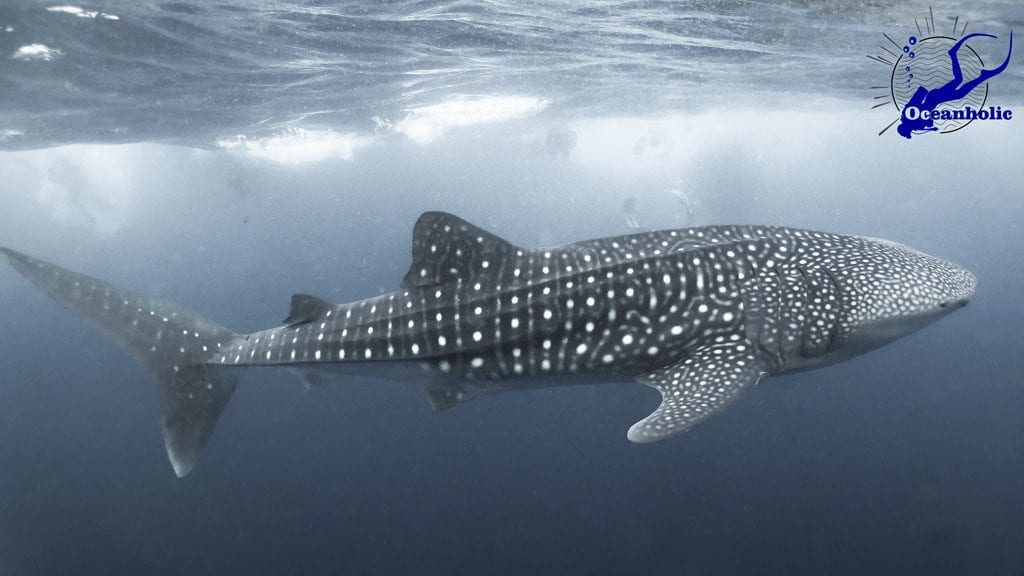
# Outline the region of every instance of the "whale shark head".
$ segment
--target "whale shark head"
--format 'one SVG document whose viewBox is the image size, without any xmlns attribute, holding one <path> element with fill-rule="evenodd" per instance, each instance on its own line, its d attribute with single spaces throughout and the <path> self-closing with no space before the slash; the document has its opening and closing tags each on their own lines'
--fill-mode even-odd
<svg viewBox="0 0 1024 576">
<path fill-rule="evenodd" d="M 864 237 L 865 248 L 852 253 L 843 259 L 843 264 L 832 271 L 842 303 L 838 321 L 839 330 L 832 349 L 840 355 L 847 357 L 859 354 L 886 344 L 918 330 L 967 304 L 974 294 L 978 280 L 972 273 L 954 264 L 891 241 Z"/>
</svg>

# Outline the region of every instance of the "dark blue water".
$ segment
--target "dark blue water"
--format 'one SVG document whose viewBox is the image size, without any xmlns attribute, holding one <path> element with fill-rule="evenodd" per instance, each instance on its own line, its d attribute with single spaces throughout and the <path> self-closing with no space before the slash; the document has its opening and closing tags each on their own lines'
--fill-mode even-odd
<svg viewBox="0 0 1024 576">
<path fill-rule="evenodd" d="M 1001 574 L 1017 576 L 1024 570 L 1024 300 L 1021 132 L 1016 122 L 971 126 L 955 134 L 902 138 L 875 135 L 893 118 L 870 110 L 871 61 L 880 33 L 928 12 L 926 7 L 626 3 L 559 4 L 410 2 L 328 8 L 265 2 L 258 14 L 238 5 L 113 2 L 81 7 L 97 17 L 47 11 L 45 3 L 14 2 L 0 8 L 0 131 L 9 130 L 0 159 L 0 242 L 125 286 L 181 303 L 239 332 L 274 326 L 286 315 L 290 294 L 303 291 L 340 303 L 394 289 L 407 269 L 412 224 L 423 210 L 449 210 L 522 245 L 548 245 L 644 229 L 740 222 L 779 224 L 890 238 L 959 263 L 979 276 L 979 291 L 970 306 L 899 342 L 836 367 L 766 380 L 727 411 L 678 438 L 654 445 L 633 445 L 624 432 L 658 404 L 655 391 L 630 383 L 506 393 L 435 414 L 416 383 L 351 378 L 306 391 L 288 372 L 250 371 L 193 474 L 175 479 L 161 443 L 155 385 L 135 361 L 3 266 L 0 275 L 0 575 L 62 574 Z M 937 5 L 937 20 L 958 13 L 994 27 L 1021 20 L 1016 4 Z M 1011 63 L 989 96 L 1012 108 L 1021 100 L 1021 68 Z M 50 59 L 12 59 L 6 54 L 37 41 L 63 53 Z"/>
</svg>

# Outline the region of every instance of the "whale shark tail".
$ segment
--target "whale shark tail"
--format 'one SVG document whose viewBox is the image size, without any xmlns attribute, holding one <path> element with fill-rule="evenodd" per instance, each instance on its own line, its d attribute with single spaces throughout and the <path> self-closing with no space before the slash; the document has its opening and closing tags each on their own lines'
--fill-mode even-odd
<svg viewBox="0 0 1024 576">
<path fill-rule="evenodd" d="M 191 471 L 236 387 L 238 377 L 220 371 L 207 363 L 217 350 L 228 345 L 236 336 L 232 331 L 213 323 L 178 305 L 139 295 L 88 276 L 76 273 L 7 248 L 0 247 L 0 252 L 14 268 L 49 297 L 99 328 L 139 360 L 156 378 L 162 412 L 162 427 L 167 453 L 176 474 L 181 478 Z"/>
</svg>

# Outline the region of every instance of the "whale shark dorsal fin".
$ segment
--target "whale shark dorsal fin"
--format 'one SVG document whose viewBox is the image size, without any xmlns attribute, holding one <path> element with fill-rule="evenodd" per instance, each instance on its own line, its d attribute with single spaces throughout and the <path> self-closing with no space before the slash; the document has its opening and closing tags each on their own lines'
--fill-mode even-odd
<svg viewBox="0 0 1024 576">
<path fill-rule="evenodd" d="M 753 386 L 766 374 L 754 351 L 754 347 L 749 341 L 740 341 L 706 346 L 698 349 L 677 362 L 654 371 L 634 377 L 639 382 L 654 387 L 662 394 L 662 401 L 657 410 L 631 427 L 626 437 L 633 442 L 644 443 L 659 441 L 683 432 L 700 422 L 719 412 Z"/>
<path fill-rule="evenodd" d="M 402 287 L 427 286 L 451 283 L 460 279 L 464 281 L 494 278 L 502 271 L 502 263 L 523 253 L 521 248 L 456 216 L 442 212 L 427 212 L 421 215 L 414 227 L 412 245 L 412 264 L 402 283 Z"/>
<path fill-rule="evenodd" d="M 311 322 L 327 315 L 327 313 L 337 308 L 334 304 L 314 296 L 299 293 L 292 296 L 289 314 L 284 321 L 285 326 L 293 326 Z"/>
</svg>

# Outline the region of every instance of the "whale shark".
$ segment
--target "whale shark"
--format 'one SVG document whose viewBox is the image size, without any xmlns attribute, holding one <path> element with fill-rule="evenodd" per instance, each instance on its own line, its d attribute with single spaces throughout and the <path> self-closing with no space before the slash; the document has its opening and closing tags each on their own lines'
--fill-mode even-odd
<svg viewBox="0 0 1024 576">
<path fill-rule="evenodd" d="M 176 304 L 138 294 L 5 247 L 0 252 L 13 267 L 49 297 L 100 328 L 151 372 L 157 382 L 165 447 L 174 472 L 181 478 L 192 470 L 246 368 L 283 366 L 309 385 L 331 374 L 371 374 L 420 384 L 435 410 L 444 410 L 485 394 L 576 383 L 637 381 L 660 391 L 660 407 L 628 429 L 627 439 L 639 443 L 659 441 L 681 433 L 724 409 L 766 376 L 822 367 L 862 354 L 915 331 L 967 304 L 976 289 L 976 276 L 958 266 L 889 240 L 772 226 L 726 225 L 658 231 L 589 240 L 557 247 L 530 249 L 515 245 L 456 216 L 441 212 L 426 212 L 413 228 L 411 266 L 397 291 L 338 305 L 310 295 L 295 294 L 282 325 L 249 334 L 238 334 Z"/>
</svg>

